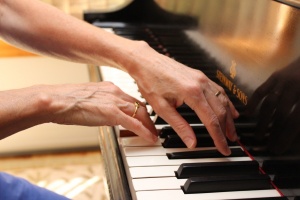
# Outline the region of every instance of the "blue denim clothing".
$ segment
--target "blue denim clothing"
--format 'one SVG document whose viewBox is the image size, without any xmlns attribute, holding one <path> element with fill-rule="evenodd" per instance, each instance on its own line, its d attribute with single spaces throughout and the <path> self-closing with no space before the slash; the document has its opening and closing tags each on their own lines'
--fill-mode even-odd
<svg viewBox="0 0 300 200">
<path fill-rule="evenodd" d="M 68 200 L 68 198 L 64 197 L 46 189 L 42 188 L 32 184 L 26 180 L 21 178 L 15 177 L 6 173 L 0 172 L 0 200 Z"/>
</svg>

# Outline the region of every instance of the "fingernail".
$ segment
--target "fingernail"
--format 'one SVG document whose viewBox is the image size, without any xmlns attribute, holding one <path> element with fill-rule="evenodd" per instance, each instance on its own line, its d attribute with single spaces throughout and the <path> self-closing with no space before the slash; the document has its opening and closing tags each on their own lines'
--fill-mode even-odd
<svg viewBox="0 0 300 200">
<path fill-rule="evenodd" d="M 184 142 L 188 148 L 194 148 L 194 143 L 195 143 L 194 139 L 190 138 L 191 137 L 186 137 L 185 139 L 184 137 Z"/>
</svg>

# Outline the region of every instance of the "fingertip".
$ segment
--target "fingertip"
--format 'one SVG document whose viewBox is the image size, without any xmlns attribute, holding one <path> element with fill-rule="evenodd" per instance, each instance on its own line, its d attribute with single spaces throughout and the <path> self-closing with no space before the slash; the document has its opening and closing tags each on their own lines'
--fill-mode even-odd
<svg viewBox="0 0 300 200">
<path fill-rule="evenodd" d="M 234 113 L 234 117 L 235 119 L 239 117 L 240 114 L 239 113 L 235 108 Z"/>
<path fill-rule="evenodd" d="M 227 143 L 227 141 L 224 137 L 224 140 L 220 141 L 217 143 L 215 141 L 215 146 L 216 146 L 219 152 L 225 156 L 229 156 L 231 153 L 231 151 Z"/>
<path fill-rule="evenodd" d="M 157 142 L 158 138 L 158 136 L 156 135 L 152 135 L 152 138 L 154 143 Z"/>
<path fill-rule="evenodd" d="M 236 131 L 235 130 L 231 132 L 232 133 L 227 134 L 228 139 L 233 142 L 236 141 L 237 141 L 238 137 Z"/>
<path fill-rule="evenodd" d="M 196 146 L 196 140 L 190 137 L 185 137 L 183 140 L 183 141 L 188 148 L 195 148 Z"/>
<path fill-rule="evenodd" d="M 231 150 L 227 145 L 227 149 L 226 147 L 223 151 L 220 152 L 225 156 L 229 156 L 231 154 Z"/>
</svg>

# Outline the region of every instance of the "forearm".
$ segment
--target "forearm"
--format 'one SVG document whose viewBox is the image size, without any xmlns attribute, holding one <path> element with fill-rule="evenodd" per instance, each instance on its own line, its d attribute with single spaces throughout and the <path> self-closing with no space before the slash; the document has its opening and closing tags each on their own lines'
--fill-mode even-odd
<svg viewBox="0 0 300 200">
<path fill-rule="evenodd" d="M 98 83 L 73 84 L 55 85 L 39 85 L 21 89 L 4 91 L 0 92 L 0 140 L 17 132 L 39 124 L 51 122 L 53 123 L 71 125 L 96 126 L 110 125 L 109 126 L 121 125 L 129 130 L 138 134 L 151 141 L 157 139 L 156 134 L 156 130 L 147 112 L 146 108 L 141 106 L 137 112 L 135 118 L 131 117 L 133 111 L 135 107 L 134 102 L 138 100 L 126 94 L 116 86 L 109 82 L 102 82 Z"/>
<path fill-rule="evenodd" d="M 31 127 L 40 124 L 51 121 L 50 117 L 51 109 L 51 98 L 41 91 L 39 86 L 35 86 L 28 88 L 4 91 L 0 92 L 0 139 L 2 139 L 8 136 L 20 131 Z"/>
<path fill-rule="evenodd" d="M 22 48 L 35 52 L 39 54 L 48 55 L 72 61 L 99 65 L 103 64 L 121 68 L 126 71 L 124 67 L 139 44 L 139 43 L 119 37 L 68 15 L 51 6 L 35 0 L 0 0 L 0 36 L 10 43 Z"/>
</svg>

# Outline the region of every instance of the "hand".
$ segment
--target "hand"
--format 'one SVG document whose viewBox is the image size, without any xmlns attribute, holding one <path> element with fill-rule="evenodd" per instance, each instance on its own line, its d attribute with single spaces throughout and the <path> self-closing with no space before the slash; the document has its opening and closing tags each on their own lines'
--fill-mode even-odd
<svg viewBox="0 0 300 200">
<path fill-rule="evenodd" d="M 99 83 L 72 84 L 47 86 L 49 85 L 42 85 L 16 90 L 5 92 L 6 96 L 2 96 L 3 99 L 12 99 L 5 104 L 6 108 L 11 107 L 11 112 L 7 112 L 8 116 L 11 116 L 11 121 L 4 124 L 0 124 L 3 130 L 7 130 L 6 136 L 17 131 L 15 127 L 20 127 L 27 128 L 42 123 L 51 122 L 61 124 L 66 124 L 90 126 L 99 126 L 110 125 L 108 126 L 120 125 L 151 142 L 157 141 L 157 132 L 144 105 L 141 103 L 134 117 L 132 117 L 136 108 L 134 103 L 138 101 L 134 98 L 126 94 L 113 84 L 109 82 L 101 82 Z M 12 128 L 7 126 L 14 123 Z M 21 117 L 25 119 L 20 120 Z"/>
<path fill-rule="evenodd" d="M 55 114 L 54 122 L 62 124 L 73 124 L 91 126 L 98 126 L 107 125 L 111 126 L 120 125 L 151 142 L 157 141 L 157 132 L 143 103 L 139 102 L 140 105 L 137 109 L 135 116 L 132 117 L 136 108 L 134 103 L 139 101 L 126 94 L 113 84 L 109 82 L 102 82 L 100 83 L 90 83 L 82 85 L 67 85 L 60 87 L 56 87 L 51 90 L 54 94 L 58 94 L 58 99 L 62 99 L 63 105 Z"/>
<path fill-rule="evenodd" d="M 175 109 L 184 103 L 194 110 L 209 132 L 218 150 L 225 155 L 230 155 L 230 150 L 227 145 L 226 136 L 233 141 L 237 139 L 233 118 L 238 117 L 238 113 L 222 88 L 208 78 L 200 71 L 189 68 L 177 62 L 170 58 L 157 53 L 152 49 L 145 47 L 143 52 L 135 55 L 142 55 L 142 58 L 138 59 L 136 64 L 141 66 L 135 68 L 129 72 L 136 81 L 142 94 L 153 108 L 157 114 L 170 124 L 188 147 L 193 149 L 196 145 L 196 138 L 191 127 L 180 115 Z M 214 95 L 219 91 L 222 93 L 218 96 Z M 140 68 L 142 70 L 136 70 Z"/>
<path fill-rule="evenodd" d="M 259 87 L 254 92 L 247 106 L 248 113 L 251 114 L 258 108 L 258 119 L 256 135 L 257 139 L 262 139 L 270 133 L 268 149 L 275 154 L 282 154 L 294 147 L 300 145 L 294 143 L 299 139 L 300 128 L 298 120 L 300 115 L 299 97 L 300 95 L 300 86 L 299 82 L 300 72 L 299 68 L 300 62 L 300 58 L 299 58 L 288 66 L 280 70 L 275 72 Z"/>
</svg>

